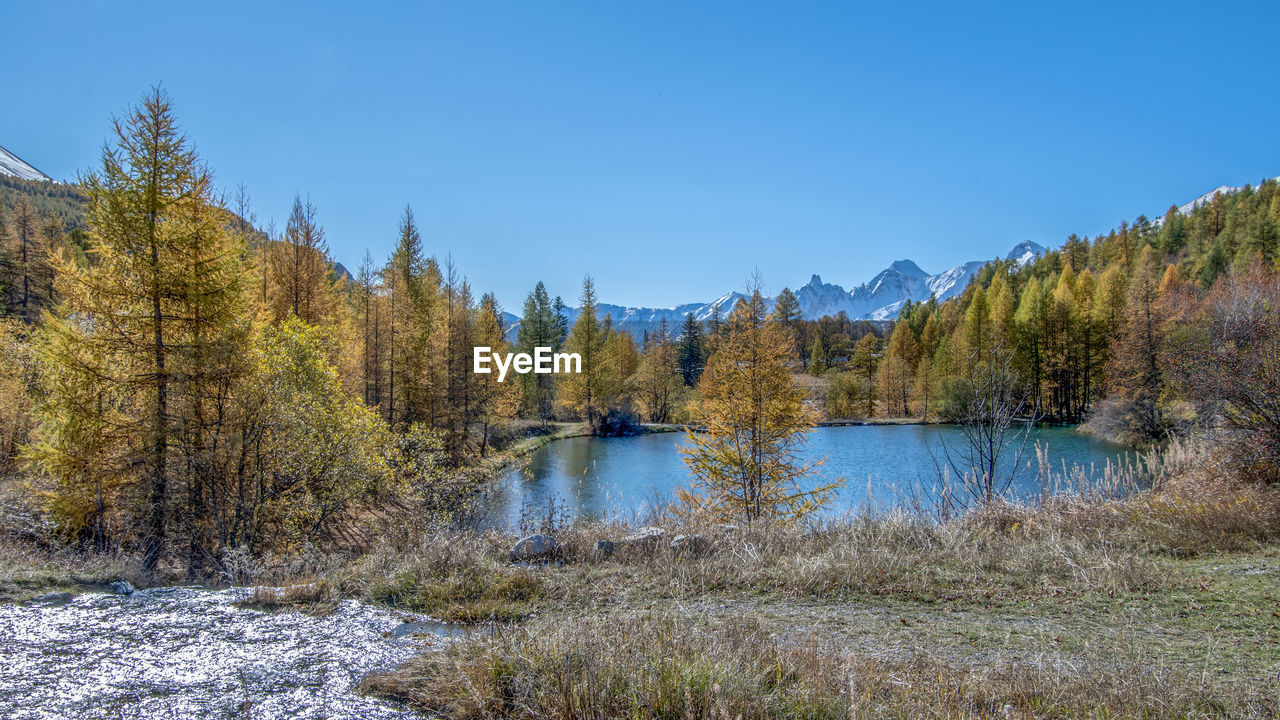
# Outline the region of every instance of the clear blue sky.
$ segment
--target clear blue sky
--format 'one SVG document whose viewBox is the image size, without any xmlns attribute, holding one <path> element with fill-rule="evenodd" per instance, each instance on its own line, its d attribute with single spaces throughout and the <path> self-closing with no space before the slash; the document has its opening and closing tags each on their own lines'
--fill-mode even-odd
<svg viewBox="0 0 1280 720">
<path fill-rule="evenodd" d="M 336 258 L 354 268 L 366 247 L 382 259 L 392 248 L 402 207 L 412 204 L 431 253 L 449 255 L 479 290 L 493 290 L 511 311 L 538 279 L 570 300 L 589 271 L 605 301 L 656 306 L 711 299 L 760 269 L 770 289 L 802 284 L 814 273 L 850 287 L 898 258 L 910 257 L 930 272 L 1003 253 L 1023 238 L 1057 246 L 1071 232 L 1094 234 L 1145 211 L 1156 212 L 1222 184 L 1241 184 L 1280 174 L 1280 95 L 1275 54 L 1280 2 L 1064 3 L 1050 10 L 1029 2 L 873 4 L 798 2 L 561 1 L 353 3 L 158 3 L 126 2 L 6 4 L 0 15 L 7 61 L 0 79 L 0 144 L 59 179 L 95 164 L 110 118 L 160 82 L 174 98 L 181 122 L 224 186 L 247 185 L 260 220 L 283 222 L 295 191 L 312 197 Z"/>
</svg>

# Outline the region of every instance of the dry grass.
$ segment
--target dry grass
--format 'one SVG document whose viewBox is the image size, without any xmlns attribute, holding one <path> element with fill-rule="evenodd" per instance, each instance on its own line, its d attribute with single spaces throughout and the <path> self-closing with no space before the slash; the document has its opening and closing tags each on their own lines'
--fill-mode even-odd
<svg viewBox="0 0 1280 720">
<path fill-rule="evenodd" d="M 263 611 L 288 610 L 297 610 L 316 616 L 326 616 L 334 611 L 342 597 L 337 588 L 327 580 L 322 579 L 312 582 L 277 587 L 267 586 L 257 586 L 247 598 L 238 604 L 242 607 Z"/>
<path fill-rule="evenodd" d="M 77 591 L 86 587 L 98 586 L 117 579 L 124 579 L 136 584 L 140 582 L 142 575 L 138 559 L 118 553 L 87 554 L 51 548 L 0 537 L 0 602 L 21 602 L 47 592 Z"/>
<path fill-rule="evenodd" d="M 397 670 L 366 678 L 365 691 L 403 700 L 414 707 L 450 718 L 523 718 L 543 720 L 589 718 L 714 718 L 751 720 L 770 718 L 1075 718 L 1122 717 L 1165 718 L 1272 717 L 1279 706 L 1275 695 L 1248 688 L 1207 686 L 1170 673 L 1146 668 L 1111 667 L 1104 671 L 1020 666 L 956 667 L 923 654 L 902 661 L 827 652 L 817 637 L 798 641 L 777 638 L 748 619 L 736 618 L 715 627 L 648 615 L 623 618 L 591 618 L 568 624 L 547 624 L 503 632 L 420 656 Z"/>
<path fill-rule="evenodd" d="M 471 532 L 441 530 L 419 535 L 406 547 L 394 544 L 384 544 L 355 563 L 345 581 L 347 586 L 367 599 L 424 613 L 441 620 L 453 622 L 485 622 L 518 620 L 526 617 L 546 594 L 546 582 L 538 569 L 512 566 L 507 563 L 501 537 Z"/>
<path fill-rule="evenodd" d="M 118 579 L 125 579 L 136 584 L 141 580 L 140 563 L 137 558 L 120 552 L 88 553 L 62 545 L 39 515 L 29 507 L 28 496 L 17 478 L 0 479 L 0 602 L 20 602 L 45 592 L 70 591 Z"/>
<path fill-rule="evenodd" d="M 491 576 L 475 608 L 511 602 L 535 618 L 479 636 L 367 680 L 366 689 L 448 717 L 821 718 L 1110 718 L 1274 717 L 1280 707 L 1280 628 L 1280 491 L 1201 478 L 1170 461 L 1153 490 L 1118 500 L 1096 495 L 1056 496 L 1035 507 L 992 506 L 940 525 L 909 514 L 846 518 L 817 527 L 727 529 L 658 518 L 667 538 L 696 531 L 715 543 L 709 555 L 678 554 L 665 541 L 602 558 L 595 553 L 595 540 L 620 537 L 634 527 L 583 523 L 553 529 L 562 549 L 553 565 L 514 568 L 502 559 L 513 535 L 421 532 L 406 557 L 390 550 L 377 554 L 388 567 L 366 566 L 360 573 L 394 570 L 438 586 L 466 568 Z M 518 572 L 538 590 L 510 595 L 503 577 Z M 433 588 L 425 605 L 439 607 L 443 597 Z M 484 614 L 452 608 L 454 618 Z"/>
</svg>

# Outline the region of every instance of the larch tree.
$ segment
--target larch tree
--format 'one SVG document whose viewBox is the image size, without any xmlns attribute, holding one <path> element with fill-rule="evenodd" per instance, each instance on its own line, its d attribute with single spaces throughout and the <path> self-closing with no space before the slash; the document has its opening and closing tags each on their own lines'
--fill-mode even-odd
<svg viewBox="0 0 1280 720">
<path fill-rule="evenodd" d="M 583 419 L 594 428 L 603 410 L 609 381 L 605 353 L 607 336 L 605 326 L 597 316 L 597 302 L 592 278 L 588 275 L 584 280 L 578 315 L 565 345 L 566 352 L 579 354 L 581 361 L 581 372 L 562 375 L 559 382 L 559 400 L 569 410 Z"/>
<path fill-rule="evenodd" d="M 641 359 L 641 354 L 633 335 L 628 330 L 612 329 L 607 334 L 605 345 L 607 370 L 606 393 L 603 405 L 607 410 L 617 399 L 626 395 L 630 387 L 630 381 L 638 370 Z"/>
<path fill-rule="evenodd" d="M 8 241 L 6 271 L 9 294 L 7 305 L 12 313 L 30 325 L 37 320 L 40 312 L 50 304 L 53 293 L 53 269 L 50 263 L 49 243 L 37 212 L 25 198 L 20 197 L 4 219 L 3 228 Z"/>
<path fill-rule="evenodd" d="M 1077 302 L 1077 284 L 1075 275 L 1069 265 L 1064 267 L 1050 299 L 1050 319 L 1052 330 L 1050 335 L 1052 339 L 1049 369 L 1051 388 L 1047 410 L 1051 416 L 1067 421 L 1078 421 L 1081 349 L 1076 340 L 1080 318 Z"/>
<path fill-rule="evenodd" d="M 1161 380 L 1159 357 L 1164 323 L 1163 308 L 1160 302 L 1160 283 L 1163 273 L 1150 246 L 1146 246 L 1140 254 L 1128 283 L 1122 330 L 1114 349 L 1108 374 L 1114 401 L 1117 401 L 1127 429 L 1143 438 L 1157 437 L 1164 429 L 1159 399 Z"/>
<path fill-rule="evenodd" d="M 1098 390 L 1097 371 L 1105 352 L 1104 336 L 1100 329 L 1094 304 L 1097 296 L 1097 283 L 1092 272 L 1086 268 L 1080 274 L 1077 281 L 1075 304 L 1078 314 L 1075 340 L 1080 348 L 1080 401 L 1079 416 L 1083 417 L 1089 412 Z"/>
<path fill-rule="evenodd" d="M 330 279 L 331 270 L 324 232 L 317 222 L 315 206 L 308 200 L 305 204 L 299 196 L 295 196 L 283 239 L 275 245 L 271 254 L 268 286 L 273 317 L 277 323 L 291 314 L 314 326 L 332 325 L 338 304 L 337 288 Z"/>
<path fill-rule="evenodd" d="M 30 343 L 25 341 L 29 329 L 17 320 L 3 317 L 0 321 L 0 473 L 8 474 L 12 470 L 19 453 L 19 449 L 28 442 L 31 425 L 34 396 L 31 390 L 35 373 L 35 363 Z"/>
<path fill-rule="evenodd" d="M 460 276 L 451 258 L 447 258 L 441 291 L 440 339 L 433 344 L 435 353 L 442 358 L 441 369 L 435 422 L 445 429 L 446 447 L 454 463 L 461 463 L 465 450 L 469 424 L 473 415 L 473 392 L 478 376 L 472 372 L 472 358 L 474 345 L 474 321 L 475 309 L 469 283 Z"/>
<path fill-rule="evenodd" d="M 993 345 L 995 340 L 995 329 L 991 320 L 991 310 L 986 291 L 980 286 L 973 289 L 964 316 L 963 338 L 966 352 L 970 355 L 972 363 L 982 361 L 983 353 Z"/>
<path fill-rule="evenodd" d="M 379 288 L 375 264 L 371 253 L 367 249 L 357 270 L 355 300 L 357 307 L 358 324 L 360 329 L 360 349 L 362 365 L 363 397 L 366 405 L 375 406 L 378 402 L 378 376 L 379 360 L 378 331 L 375 308 Z"/>
<path fill-rule="evenodd" d="M 885 404 L 885 414 L 889 417 L 905 417 L 909 415 L 914 371 L 912 363 L 917 353 L 915 338 L 908 324 L 904 322 L 898 322 L 894 328 L 878 371 L 878 381 L 881 397 Z"/>
<path fill-rule="evenodd" d="M 515 418 L 522 403 L 523 385 L 510 376 L 502 382 L 498 382 L 496 373 L 476 374 L 474 403 L 475 413 L 480 425 L 480 456 L 486 455 L 492 429 Z M 490 347 L 494 353 L 509 352 L 509 347 L 504 337 L 501 310 L 493 293 L 486 293 L 482 298 L 477 312 L 474 331 L 474 341 L 476 347 Z"/>
<path fill-rule="evenodd" d="M 1017 329 L 1017 360 L 1020 372 L 1028 379 L 1032 396 L 1038 402 L 1043 398 L 1044 371 L 1050 307 L 1045 298 L 1041 281 L 1033 277 L 1027 283 L 1023 289 L 1015 315 L 1015 325 Z"/>
<path fill-rule="evenodd" d="M 801 454 L 817 415 L 804 405 L 805 391 L 792 380 L 788 366 L 796 351 L 789 333 L 778 323 L 767 321 L 764 300 L 757 284 L 731 314 L 720 342 L 698 384 L 702 399 L 698 415 L 705 431 L 689 433 L 684 459 L 694 477 L 692 489 L 678 491 L 683 503 L 697 513 L 724 520 L 744 520 L 748 523 L 797 520 L 813 513 L 830 500 L 839 483 L 825 483 L 814 477 L 819 463 L 804 459 Z"/>
<path fill-rule="evenodd" d="M 940 374 L 936 360 L 937 351 L 941 341 L 941 332 L 936 314 L 930 312 L 922 329 L 919 347 L 920 359 L 918 363 L 915 382 L 916 392 L 921 404 L 921 418 L 928 423 L 931 403 L 935 402 L 939 392 Z"/>
<path fill-rule="evenodd" d="M 862 337 L 855 343 L 850 361 L 851 370 L 859 382 L 859 393 L 862 397 L 863 413 L 865 417 L 872 417 L 874 413 L 876 395 L 875 384 L 881 357 L 882 342 L 880 338 L 871 332 Z"/>
<path fill-rule="evenodd" d="M 385 271 L 389 307 L 388 330 L 389 363 L 387 416 L 394 428 L 418 422 L 435 423 L 438 409 L 437 398 L 442 386 L 441 369 L 445 361 L 439 353 L 431 351 L 433 342 L 446 341 L 447 324 L 442 321 L 440 289 L 441 276 L 436 261 L 425 257 L 421 238 L 411 208 L 406 207 L 400 222 L 397 244 Z"/>
<path fill-rule="evenodd" d="M 157 88 L 114 124 L 115 142 L 104 148 L 101 169 L 85 178 L 92 263 L 87 268 L 65 260 L 58 262 L 60 305 L 41 330 L 40 357 L 46 372 L 41 429 L 32 458 L 61 485 L 53 494 L 97 491 L 97 497 L 79 504 L 103 511 L 107 498 L 101 488 L 112 487 L 131 494 L 140 510 L 136 523 L 146 572 L 154 571 L 166 550 L 176 448 L 188 433 L 203 429 L 200 405 L 210 397 L 235 348 L 235 320 L 243 311 L 243 249 L 223 227 L 210 175 L 178 128 L 168 96 Z"/>
<path fill-rule="evenodd" d="M 673 408 L 684 386 L 678 363 L 677 349 L 668 332 L 664 321 L 657 332 L 653 334 L 641 357 L 635 380 L 635 389 L 642 410 L 650 422 L 668 422 Z"/>
</svg>

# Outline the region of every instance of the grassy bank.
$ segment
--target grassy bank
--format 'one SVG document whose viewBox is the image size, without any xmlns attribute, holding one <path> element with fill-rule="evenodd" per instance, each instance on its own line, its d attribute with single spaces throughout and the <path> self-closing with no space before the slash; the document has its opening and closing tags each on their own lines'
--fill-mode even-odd
<svg viewBox="0 0 1280 720">
<path fill-rule="evenodd" d="M 583 522 L 553 528 L 560 552 L 548 563 L 512 564 L 507 556 L 515 535 L 402 522 L 355 555 L 340 556 L 314 549 L 244 562 L 239 582 L 263 587 L 250 598 L 252 607 L 323 612 L 343 598 L 357 598 L 456 622 L 485 623 L 491 627 L 366 681 L 365 689 L 447 717 L 859 717 L 1074 718 L 1121 717 L 1276 717 L 1280 706 L 1280 496 L 1274 488 L 1231 486 L 1183 467 L 1178 480 L 1121 501 L 1062 497 L 1035 507 L 993 506 L 941 524 L 908 514 L 851 517 L 813 527 L 729 528 L 658 517 L 665 541 L 598 556 L 595 541 L 619 538 L 636 528 Z M 131 559 L 64 553 L 51 546 L 14 541 L 0 563 L 0 580 L 9 600 L 130 572 Z M 677 552 L 667 540 L 688 532 L 702 534 L 711 545 L 706 553 Z"/>
<path fill-rule="evenodd" d="M 681 554 L 662 543 L 601 558 L 593 554 L 595 539 L 616 537 L 630 528 L 582 524 L 561 530 L 562 555 L 547 565 L 513 566 L 502 556 L 512 538 L 496 534 L 421 535 L 417 551 L 373 553 L 353 576 L 389 576 L 423 591 L 394 599 L 426 612 L 465 621 L 490 616 L 506 624 L 367 680 L 367 689 L 449 717 L 1044 717 L 1275 717 L 1280 703 L 1280 497 L 1273 489 L 1172 487 L 1120 501 L 1058 500 L 1037 508 L 994 507 L 939 526 L 906 516 L 850 518 L 818 528 L 732 530 L 667 524 L 667 535 L 699 531 L 716 543 L 708 555 Z M 486 575 L 473 599 L 445 592 L 462 572 Z"/>
</svg>

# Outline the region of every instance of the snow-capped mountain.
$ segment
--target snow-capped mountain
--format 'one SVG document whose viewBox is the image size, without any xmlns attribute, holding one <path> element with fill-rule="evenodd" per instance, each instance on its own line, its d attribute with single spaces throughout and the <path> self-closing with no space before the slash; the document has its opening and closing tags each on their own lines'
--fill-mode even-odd
<svg viewBox="0 0 1280 720">
<path fill-rule="evenodd" d="M 0 145 L 0 175 L 7 175 L 27 180 L 52 181 L 49 177 Z"/>
<path fill-rule="evenodd" d="M 804 319 L 813 320 L 843 312 L 852 320 L 885 321 L 895 319 L 907 302 L 926 302 L 932 295 L 942 302 L 963 292 L 974 275 L 985 265 L 986 261 L 971 261 L 934 275 L 929 274 L 911 260 L 898 260 L 869 280 L 848 290 L 837 284 L 825 283 L 817 273 L 806 283 L 794 291 Z M 656 332 L 665 318 L 670 334 L 679 334 L 685 315 L 691 312 L 698 321 L 708 320 L 718 307 L 722 317 L 726 317 L 743 294 L 730 292 L 708 303 L 688 303 L 670 308 L 627 307 L 604 303 L 597 305 L 598 316 L 610 315 L 614 326 L 629 330 L 638 339 L 646 332 Z M 1010 250 L 1005 259 L 1022 266 L 1047 250 L 1044 246 L 1025 240 Z M 518 319 L 513 316 L 508 336 L 514 339 L 518 330 Z M 578 308 L 567 308 L 566 315 L 571 325 L 576 320 Z M 771 310 L 775 300 L 772 296 L 766 300 Z"/>
<path fill-rule="evenodd" d="M 1182 215 L 1188 215 L 1197 208 L 1206 205 L 1210 203 L 1216 195 L 1221 194 L 1225 195 L 1234 193 L 1243 190 L 1245 186 L 1239 186 L 1221 185 L 1187 203 L 1177 206 L 1177 212 Z M 1153 224 L 1159 225 L 1164 222 L 1165 213 L 1163 211 L 1154 215 Z M 1275 180 L 1280 181 L 1280 177 L 1276 177 Z"/>
<path fill-rule="evenodd" d="M 658 332 L 665 318 L 669 334 L 673 336 L 679 335 L 686 315 L 692 313 L 697 320 L 705 322 L 719 308 L 721 316 L 726 318 L 743 294 L 738 292 L 729 292 L 708 303 L 689 303 L 669 308 L 627 307 L 602 302 L 597 305 L 598 318 L 610 317 L 614 326 L 629 330 L 638 340 L 646 332 L 654 333 Z M 506 323 L 508 339 L 515 340 L 521 319 L 517 316 L 505 313 L 503 318 Z M 571 327 L 576 320 L 578 313 L 578 307 L 567 307 L 563 313 Z M 773 298 L 769 298 L 768 303 L 772 307 Z"/>
<path fill-rule="evenodd" d="M 1021 267 L 1036 259 L 1037 257 L 1045 252 L 1047 248 L 1031 241 L 1024 241 L 1012 249 L 1006 256 L 1005 260 L 1014 262 L 1017 267 Z"/>
<path fill-rule="evenodd" d="M 1220 193 L 1225 195 L 1240 191 L 1244 187 L 1234 186 L 1222 185 L 1209 192 L 1204 194 L 1192 201 L 1178 207 L 1178 213 L 1185 215 L 1190 213 L 1198 207 L 1212 202 L 1213 198 Z"/>
</svg>

